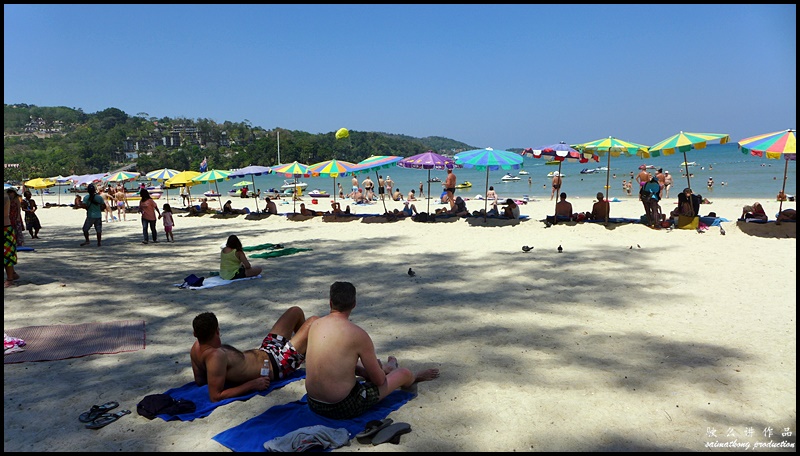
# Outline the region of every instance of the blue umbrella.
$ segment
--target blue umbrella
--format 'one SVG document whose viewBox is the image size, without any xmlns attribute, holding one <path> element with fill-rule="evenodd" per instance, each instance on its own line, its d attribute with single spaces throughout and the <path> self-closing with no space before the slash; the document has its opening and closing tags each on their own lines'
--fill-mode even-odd
<svg viewBox="0 0 800 456">
<path fill-rule="evenodd" d="M 250 175 L 253 182 L 255 182 L 254 176 L 257 175 L 268 174 L 272 173 L 272 168 L 263 166 L 255 165 L 251 165 L 246 167 L 230 171 L 229 178 L 240 178 L 245 176 Z M 256 197 L 256 212 L 259 212 L 258 205 L 258 197 Z"/>
<path fill-rule="evenodd" d="M 503 150 L 495 150 L 491 148 L 485 148 L 460 152 L 455 155 L 455 160 L 456 164 L 468 168 L 474 168 L 480 170 L 486 169 L 486 188 L 484 194 L 488 193 L 489 171 L 494 170 L 502 169 L 506 170 L 511 169 L 520 169 L 523 165 L 523 159 L 522 155 L 512 152 Z M 486 214 L 488 207 L 488 199 L 485 199 L 484 222 L 486 219 Z"/>
</svg>

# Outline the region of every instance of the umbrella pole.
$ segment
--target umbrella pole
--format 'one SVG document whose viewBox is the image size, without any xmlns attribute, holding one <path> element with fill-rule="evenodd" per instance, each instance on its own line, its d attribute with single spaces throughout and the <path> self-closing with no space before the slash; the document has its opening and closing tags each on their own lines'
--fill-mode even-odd
<svg viewBox="0 0 800 456">
<path fill-rule="evenodd" d="M 218 198 L 220 205 L 220 210 L 224 209 L 222 207 L 221 199 L 222 199 L 220 194 L 218 190 L 218 185 L 216 181 L 215 182 L 215 186 L 216 192 L 219 196 L 220 195 Z"/>
<path fill-rule="evenodd" d="M 486 173 L 486 178 L 485 191 L 484 195 L 488 194 L 488 187 L 489 171 L 489 167 L 487 164 Z M 488 213 L 487 214 L 488 208 L 488 200 L 489 199 L 484 196 L 485 205 L 484 214 L 484 222 L 486 222 Z M 455 202 L 452 203 L 455 204 Z"/>
<path fill-rule="evenodd" d="M 782 187 L 781 194 L 785 196 L 785 186 L 787 178 L 788 164 L 789 159 L 785 159 L 785 167 Z M 782 207 L 783 199 L 781 199 L 779 203 L 779 210 L 778 214 L 779 216 L 782 211 Z M 780 224 L 779 218 L 778 220 L 776 216 L 776 225 Z M 785 155 L 784 158 L 786 158 Z"/>
<path fill-rule="evenodd" d="M 428 197 L 427 212 L 429 215 L 430 211 L 430 202 L 431 198 L 430 191 L 430 170 L 429 168 L 428 173 L 427 189 L 428 195 L 427 194 Z"/>
<path fill-rule="evenodd" d="M 686 156 L 686 152 L 684 150 L 683 154 L 684 158 L 684 164 L 685 172 L 687 180 L 687 187 L 691 189 L 689 174 L 688 168 L 688 164 Z"/>
<path fill-rule="evenodd" d="M 607 201 L 609 198 L 609 193 L 610 185 L 609 181 L 610 169 L 610 160 L 611 154 L 609 150 L 607 160 L 607 177 L 605 189 L 606 199 Z M 604 222 L 607 227 L 608 221 L 609 211 L 606 211 L 605 221 Z"/>
<path fill-rule="evenodd" d="M 292 195 L 293 201 L 293 213 L 296 214 L 296 201 L 298 197 L 297 177 L 295 175 L 294 181 L 295 185 L 293 191 L 293 197 Z"/>
<path fill-rule="evenodd" d="M 334 175 L 333 180 L 333 200 L 335 203 L 336 199 L 337 190 L 336 183 L 336 178 Z"/>
<path fill-rule="evenodd" d="M 560 195 L 556 194 L 555 200 L 556 202 L 554 208 L 554 220 L 553 224 L 556 224 L 558 221 L 557 210 L 557 206 L 559 199 Z M 563 187 L 563 178 L 561 175 L 561 169 L 562 163 L 563 162 L 559 161 L 559 167 L 557 172 L 561 182 L 561 186 L 559 188 L 559 194 L 562 189 L 560 188 Z"/>
<path fill-rule="evenodd" d="M 258 206 L 258 199 L 259 199 L 258 195 L 256 195 L 255 202 L 256 209 L 256 213 L 260 212 L 259 211 Z M 254 174 L 251 175 L 251 180 L 253 183 L 254 189 L 256 186 L 255 181 Z"/>
</svg>

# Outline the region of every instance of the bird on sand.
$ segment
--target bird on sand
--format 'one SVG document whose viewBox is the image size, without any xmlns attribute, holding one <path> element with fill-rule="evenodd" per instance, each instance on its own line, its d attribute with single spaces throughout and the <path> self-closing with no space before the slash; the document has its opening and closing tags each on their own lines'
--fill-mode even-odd
<svg viewBox="0 0 800 456">
<path fill-rule="evenodd" d="M 558 249 L 558 253 L 562 253 L 563 249 L 564 248 L 560 245 L 559 244 L 557 251 Z"/>
<path fill-rule="evenodd" d="M 414 277 L 416 274 L 412 269 L 410 266 L 408 270 L 408 275 L 412 277 Z"/>
<path fill-rule="evenodd" d="M 521 247 L 524 252 L 528 252 L 534 248 L 532 247 L 530 247 L 526 245 Z"/>
</svg>

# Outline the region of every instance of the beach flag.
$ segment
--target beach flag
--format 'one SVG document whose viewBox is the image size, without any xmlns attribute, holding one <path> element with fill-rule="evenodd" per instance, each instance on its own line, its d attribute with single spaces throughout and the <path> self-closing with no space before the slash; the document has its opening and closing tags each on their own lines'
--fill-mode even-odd
<svg viewBox="0 0 800 456">
<path fill-rule="evenodd" d="M 201 172 L 206 172 L 207 170 L 207 157 L 204 157 L 204 160 L 201 162 L 199 170 Z"/>
</svg>

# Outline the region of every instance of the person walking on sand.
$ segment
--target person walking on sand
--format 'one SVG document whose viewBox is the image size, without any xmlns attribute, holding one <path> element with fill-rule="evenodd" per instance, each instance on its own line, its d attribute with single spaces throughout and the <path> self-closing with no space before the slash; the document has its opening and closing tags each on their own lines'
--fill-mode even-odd
<svg viewBox="0 0 800 456">
<path fill-rule="evenodd" d="M 293 306 L 283 313 L 271 328 L 259 347 L 242 352 L 232 346 L 222 343 L 218 319 L 213 312 L 205 312 L 197 315 L 192 322 L 193 333 L 196 340 L 190 349 L 190 357 L 195 384 L 199 386 L 208 385 L 209 398 L 213 402 L 244 395 L 254 391 L 263 391 L 269 387 L 271 380 L 282 379 L 295 372 L 303 363 L 306 350 L 308 327 L 319 317 L 313 316 L 307 319 L 301 307 Z M 261 370 L 265 365 L 268 369 L 268 375 L 262 377 Z"/>
<path fill-rule="evenodd" d="M 450 207 L 450 211 L 453 212 L 455 205 L 455 197 L 454 195 L 456 190 L 457 178 L 452 168 L 447 168 L 447 176 L 444 183 L 446 194 Z"/>
<path fill-rule="evenodd" d="M 168 242 L 174 242 L 174 237 L 173 233 L 174 221 L 173 215 L 170 204 L 165 203 L 163 206 L 163 210 L 159 217 L 163 220 L 163 224 L 165 232 L 165 236 Z"/>
<path fill-rule="evenodd" d="M 309 408 L 316 414 L 333 419 L 351 419 L 364 413 L 395 390 L 412 388 L 416 383 L 433 380 L 439 377 L 439 370 L 434 368 L 413 373 L 409 368 L 400 367 L 395 357 L 389 356 L 386 364 L 382 365 L 375 353 L 375 346 L 369 334 L 350 320 L 350 314 L 356 306 L 356 287 L 350 282 L 335 282 L 330 286 L 329 297 L 330 313 L 313 321 L 309 327 L 306 356 L 306 378 L 305 385 Z M 363 377 L 363 382 L 355 377 Z"/>
<path fill-rule="evenodd" d="M 147 189 L 141 189 L 140 194 L 141 198 L 139 206 L 139 212 L 141 215 L 143 238 L 142 244 L 148 244 L 148 226 L 152 236 L 153 243 L 158 243 L 157 239 L 156 220 L 157 222 L 156 212 L 160 218 L 161 213 L 157 205 L 150 195 Z"/>
<path fill-rule="evenodd" d="M 351 198 L 354 198 L 356 193 L 359 189 L 359 184 L 358 179 L 354 174 L 351 180 L 351 191 L 347 196 Z"/>
<path fill-rule="evenodd" d="M 380 200 L 383 201 L 385 200 L 385 182 L 382 175 L 379 175 L 378 180 L 378 191 Z"/>
<path fill-rule="evenodd" d="M 419 183 L 419 197 L 420 199 L 424 198 L 424 196 L 423 189 L 424 191 L 423 183 L 421 180 Z"/>
<path fill-rule="evenodd" d="M 89 229 L 94 226 L 97 242 L 97 246 L 101 246 L 102 228 L 102 216 L 105 209 L 105 203 L 102 196 L 98 195 L 94 184 L 90 183 L 87 187 L 88 194 L 83 199 L 81 203 L 82 208 L 86 209 L 87 213 L 82 229 L 85 240 L 80 246 L 85 246 L 89 244 Z"/>
<path fill-rule="evenodd" d="M 37 214 L 36 216 L 37 205 L 29 190 L 25 190 L 24 195 L 25 199 L 23 200 L 22 209 L 24 213 L 25 224 L 28 231 L 33 239 L 37 239 L 39 238 L 38 234 L 41 228 L 41 224 Z"/>
<path fill-rule="evenodd" d="M 387 176 L 384 182 L 385 186 L 386 196 L 387 194 L 391 198 L 393 194 L 393 191 L 394 183 L 390 176 L 387 175 Z"/>
<path fill-rule="evenodd" d="M 663 199 L 668 199 L 670 190 L 672 188 L 673 184 L 674 183 L 673 178 L 668 170 L 664 172 L 664 176 Z"/>
<path fill-rule="evenodd" d="M 17 255 L 16 234 L 14 225 L 11 221 L 10 213 L 11 205 L 11 199 L 16 197 L 16 188 L 12 194 L 8 191 L 4 192 L 4 266 L 6 274 L 6 278 L 4 284 L 4 289 L 14 285 L 14 281 L 20 278 L 15 270 L 15 266 L 18 260 Z"/>
</svg>

